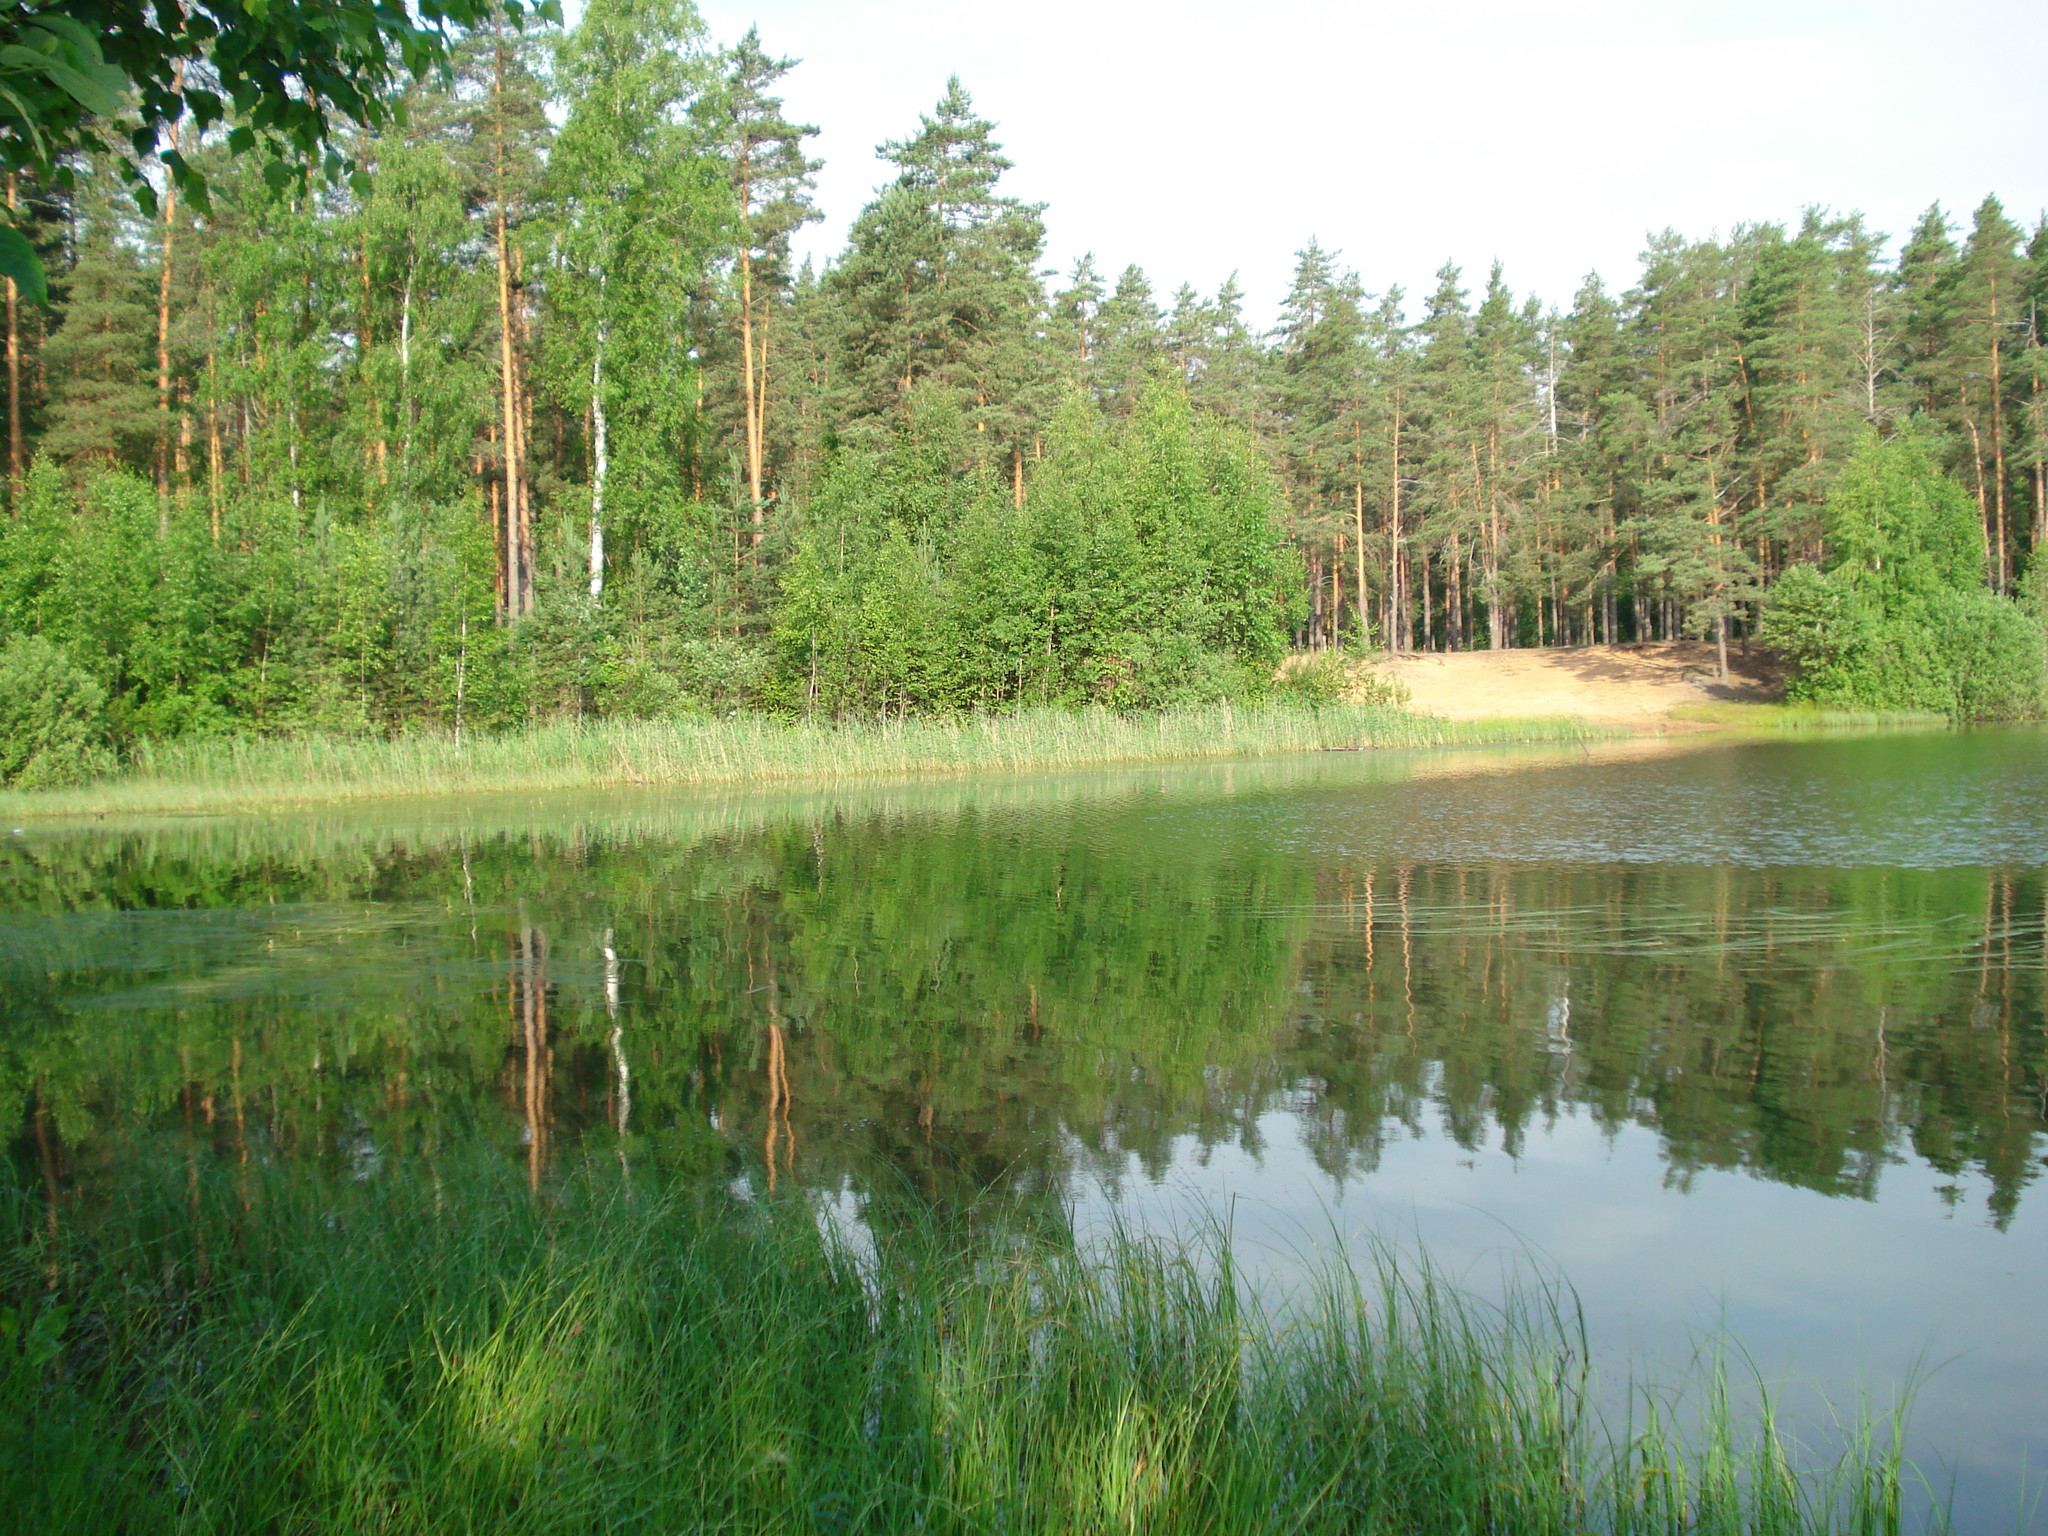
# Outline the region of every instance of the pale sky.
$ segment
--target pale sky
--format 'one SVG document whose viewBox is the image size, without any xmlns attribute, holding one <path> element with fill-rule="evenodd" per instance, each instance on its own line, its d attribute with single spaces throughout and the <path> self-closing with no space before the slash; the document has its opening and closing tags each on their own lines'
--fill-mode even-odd
<svg viewBox="0 0 2048 1536">
<path fill-rule="evenodd" d="M 1931 201 L 1962 219 L 1990 191 L 2027 227 L 2048 207 L 2048 2 L 2036 0 L 1587 0 L 1329 4 L 1322 0 L 1054 1 L 1007 5 L 936 0 L 699 0 L 714 40 L 728 43 L 757 23 L 769 51 L 804 61 L 783 82 L 791 117 L 819 125 L 821 224 L 805 232 L 805 250 L 828 257 L 886 172 L 873 147 L 910 133 L 956 71 L 1016 165 L 1005 190 L 1048 205 L 1049 263 L 1063 270 L 1088 249 L 1108 276 L 1137 261 L 1164 300 L 1183 279 L 1207 293 L 1238 270 L 1254 324 L 1269 324 L 1299 248 L 1312 236 L 1337 249 L 1374 292 L 1398 281 L 1418 300 L 1446 258 L 1462 264 L 1475 291 L 1497 256 L 1513 289 L 1564 305 L 1590 268 L 1617 290 L 1632 283 L 1645 233 L 1668 226 L 1696 238 L 1748 221 L 1794 219 L 1806 203 L 1863 212 L 1872 228 L 1900 238 Z"/>
</svg>

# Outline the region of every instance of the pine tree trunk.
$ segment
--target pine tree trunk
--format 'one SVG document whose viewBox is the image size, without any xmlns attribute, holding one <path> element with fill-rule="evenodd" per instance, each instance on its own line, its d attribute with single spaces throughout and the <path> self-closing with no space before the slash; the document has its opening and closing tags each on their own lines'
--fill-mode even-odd
<svg viewBox="0 0 2048 1536">
<path fill-rule="evenodd" d="M 1487 493 L 1488 515 L 1484 576 L 1489 648 L 1497 650 L 1505 646 L 1505 627 L 1500 590 L 1501 555 L 1503 536 L 1498 479 L 1498 420 L 1493 420 L 1488 425 L 1488 478 Z"/>
<path fill-rule="evenodd" d="M 493 63 L 495 223 L 499 333 L 501 478 L 503 487 L 502 545 L 504 581 L 501 617 L 511 621 L 529 612 L 532 585 L 526 543 L 527 516 L 524 477 L 524 437 L 521 410 L 508 212 L 508 152 L 505 133 L 506 45 L 501 35 L 497 40 Z"/>
<path fill-rule="evenodd" d="M 206 363 L 208 398 L 208 476 L 211 541 L 217 546 L 220 542 L 222 518 L 223 443 L 222 439 L 216 345 L 218 326 L 215 306 L 209 302 L 209 337 Z"/>
<path fill-rule="evenodd" d="M 1307 576 L 1309 607 L 1305 640 L 1307 649 L 1314 651 L 1321 647 L 1324 628 L 1322 609 L 1323 598 L 1322 557 L 1318 551 L 1312 549 L 1307 552 Z"/>
<path fill-rule="evenodd" d="M 5 344 L 8 391 L 8 475 L 10 491 L 10 512 L 18 517 L 24 485 L 21 396 L 21 346 L 18 290 L 13 278 L 5 280 L 6 332 Z M 10 171 L 6 177 L 5 190 L 6 206 L 11 212 L 18 207 L 17 175 Z"/>
<path fill-rule="evenodd" d="M 1990 384 L 1992 452 L 1994 470 L 1992 486 L 1996 529 L 1993 550 L 1993 586 L 2002 595 L 2010 585 L 2011 560 L 2008 545 L 2007 483 L 2002 365 L 2003 351 L 1996 270 L 1990 274 Z"/>
<path fill-rule="evenodd" d="M 1370 643 L 1370 628 L 1366 574 L 1366 544 L 1364 494 L 1362 479 L 1362 466 L 1355 457 L 1353 526 L 1354 548 L 1354 595 L 1357 614 L 1356 647 L 1361 650 Z"/>
<path fill-rule="evenodd" d="M 1446 595 L 1445 640 L 1447 650 L 1455 651 L 1464 648 L 1465 631 L 1461 571 L 1464 564 L 1459 540 L 1454 538 L 1449 542 L 1446 569 L 1447 591 Z"/>
<path fill-rule="evenodd" d="M 757 379 L 752 250 L 752 237 L 747 225 L 752 213 L 750 148 L 743 138 L 737 167 L 742 235 L 739 254 L 741 286 L 741 337 L 744 435 L 751 518 L 750 546 L 757 549 L 764 537 L 763 437 L 762 386 L 765 381 Z M 760 357 L 765 372 L 765 347 Z"/>
<path fill-rule="evenodd" d="M 1393 402 L 1390 505 L 1389 510 L 1390 563 L 1390 600 L 1393 608 L 1391 641 L 1398 651 L 1411 650 L 1413 638 L 1407 602 L 1408 575 L 1402 533 L 1401 397 L 1397 390 Z"/>
<path fill-rule="evenodd" d="M 1343 556 L 1347 539 L 1340 534 L 1336 554 L 1331 562 L 1330 577 L 1329 644 L 1332 649 L 1341 649 L 1344 595 L 1343 590 Z"/>
<path fill-rule="evenodd" d="M 176 211 L 175 182 L 166 185 L 164 198 L 156 331 L 156 356 L 157 370 L 159 534 L 167 534 L 171 468 L 171 439 L 172 387 L 169 349 L 170 305 L 173 280 L 174 222 Z M 177 133 L 174 125 L 170 136 L 172 147 L 176 149 Z"/>
</svg>

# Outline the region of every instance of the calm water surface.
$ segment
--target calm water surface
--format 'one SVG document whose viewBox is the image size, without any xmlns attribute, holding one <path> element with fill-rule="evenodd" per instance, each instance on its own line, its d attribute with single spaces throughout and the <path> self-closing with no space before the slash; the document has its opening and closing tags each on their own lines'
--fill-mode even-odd
<svg viewBox="0 0 2048 1536">
<path fill-rule="evenodd" d="M 963 1207 L 993 1191 L 1162 1228 L 1226 1214 L 1240 1249 L 1276 1287 L 1331 1242 L 1416 1244 L 1482 1292 L 1508 1268 L 1561 1276 L 1578 1292 L 1602 1358 L 1676 1380 L 1721 1330 L 1810 1426 L 1918 1375 L 1915 1452 L 1956 1484 L 1965 1529 L 2014 1529 L 2028 1467 L 2048 1473 L 2048 1142 L 2047 733 L 2005 733 L 1436 755 L 1372 754 L 746 799 L 635 795 L 21 834 L 0 839 L 0 1073 L 23 1112 L 12 1155 L 68 1220 L 88 1223 L 125 1168 L 203 1157 L 280 1163 L 314 1179 L 368 1179 L 480 1140 L 544 1181 L 566 1160 L 603 1154 L 637 1176 L 802 1191 L 845 1218 Z"/>
</svg>

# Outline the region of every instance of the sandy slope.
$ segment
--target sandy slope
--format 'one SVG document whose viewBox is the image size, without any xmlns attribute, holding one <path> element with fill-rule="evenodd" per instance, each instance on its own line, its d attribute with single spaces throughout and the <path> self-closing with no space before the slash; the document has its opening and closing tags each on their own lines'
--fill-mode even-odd
<svg viewBox="0 0 2048 1536">
<path fill-rule="evenodd" d="M 1776 697 L 1776 674 L 1759 658 L 1746 664 L 1737 649 L 1731 648 L 1729 681 L 1717 682 L 1715 648 L 1708 643 L 1678 642 L 1608 647 L 1598 646 L 1406 655 L 1380 665 L 1378 671 L 1398 678 L 1410 691 L 1410 708 L 1459 719 L 1513 716 L 1566 715 L 1657 729 L 1676 705 L 1716 700 L 1761 701 Z"/>
</svg>

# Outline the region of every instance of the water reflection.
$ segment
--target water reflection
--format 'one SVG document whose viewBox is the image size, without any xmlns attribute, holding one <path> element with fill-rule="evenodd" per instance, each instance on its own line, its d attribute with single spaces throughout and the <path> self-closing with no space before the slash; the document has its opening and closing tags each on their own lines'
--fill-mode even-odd
<svg viewBox="0 0 2048 1536">
<path fill-rule="evenodd" d="M 1162 1220 L 1240 1198 L 1247 1231 L 1307 1233 L 1349 1199 L 1368 1227 L 1411 1219 L 1439 1252 L 1475 1257 L 1511 1231 L 1554 1255 L 1595 1316 L 1629 1330 L 1713 1296 L 1768 1367 L 1839 1385 L 1897 1380 L 1930 1342 L 1967 1352 L 1925 1395 L 1919 1420 L 1933 1448 L 1968 1447 L 1965 1508 L 2008 1525 L 2021 1461 L 2042 1452 L 2041 1370 L 2023 1272 L 2044 1260 L 2035 1195 L 2048 1118 L 2048 752 L 2038 731 L 1869 741 L 1314 759 L 749 799 L 634 797 L 43 834 L 0 842 L 0 1086 L 22 1110 L 12 1155 L 45 1230 L 90 1222 L 130 1177 L 193 1182 L 205 1160 L 356 1181 L 481 1143 L 502 1149 L 538 1191 L 563 1161 L 599 1151 L 631 1178 L 730 1181 L 827 1197 L 873 1230 L 970 1211 L 986 1193 L 1120 1206 Z"/>
<path fill-rule="evenodd" d="M 1438 1132 L 1468 1149 L 1494 1139 L 1514 1154 L 1566 1112 L 1655 1133 L 1673 1184 L 1725 1167 L 1834 1196 L 1866 1198 L 1900 1158 L 1986 1181 L 1985 1214 L 2002 1227 L 2040 1173 L 2044 1107 L 2042 862 L 2033 847 L 2038 736 L 1761 748 L 1489 778 L 1297 785 L 1124 783 L 1120 792 L 863 812 L 857 805 L 665 836 L 657 822 L 609 835 L 574 818 L 545 831 L 446 827 L 406 839 L 292 848 L 184 832 L 17 841 L 0 851 L 0 1062 L 30 1112 L 46 1177 L 78 1180 L 123 1142 L 161 1129 L 221 1156 L 285 1156 L 336 1174 L 476 1135 L 514 1142 L 537 1187 L 557 1150 L 596 1135 L 772 1182 L 966 1201 L 993 1185 L 1063 1191 L 1075 1177 L 1163 1176 L 1185 1146 L 1256 1145 L 1269 1112 L 1293 1113 L 1318 1168 L 1339 1181 L 1376 1168 L 1389 1139 Z M 1628 831 L 1646 798 L 1695 807 L 1683 848 L 1711 844 L 1730 797 L 1693 794 L 1706 781 L 1767 807 L 1806 797 L 1842 766 L 1866 802 L 1898 806 L 1923 779 L 1986 814 L 1950 838 L 2006 861 L 1937 868 L 1545 861 L 1552 842 L 1594 849 Z M 1432 819 L 1495 834 L 1517 815 L 1531 824 L 1520 858 L 1425 860 L 1404 856 Z M 1900 819 L 1872 815 L 1869 849 L 1891 849 Z"/>
</svg>

